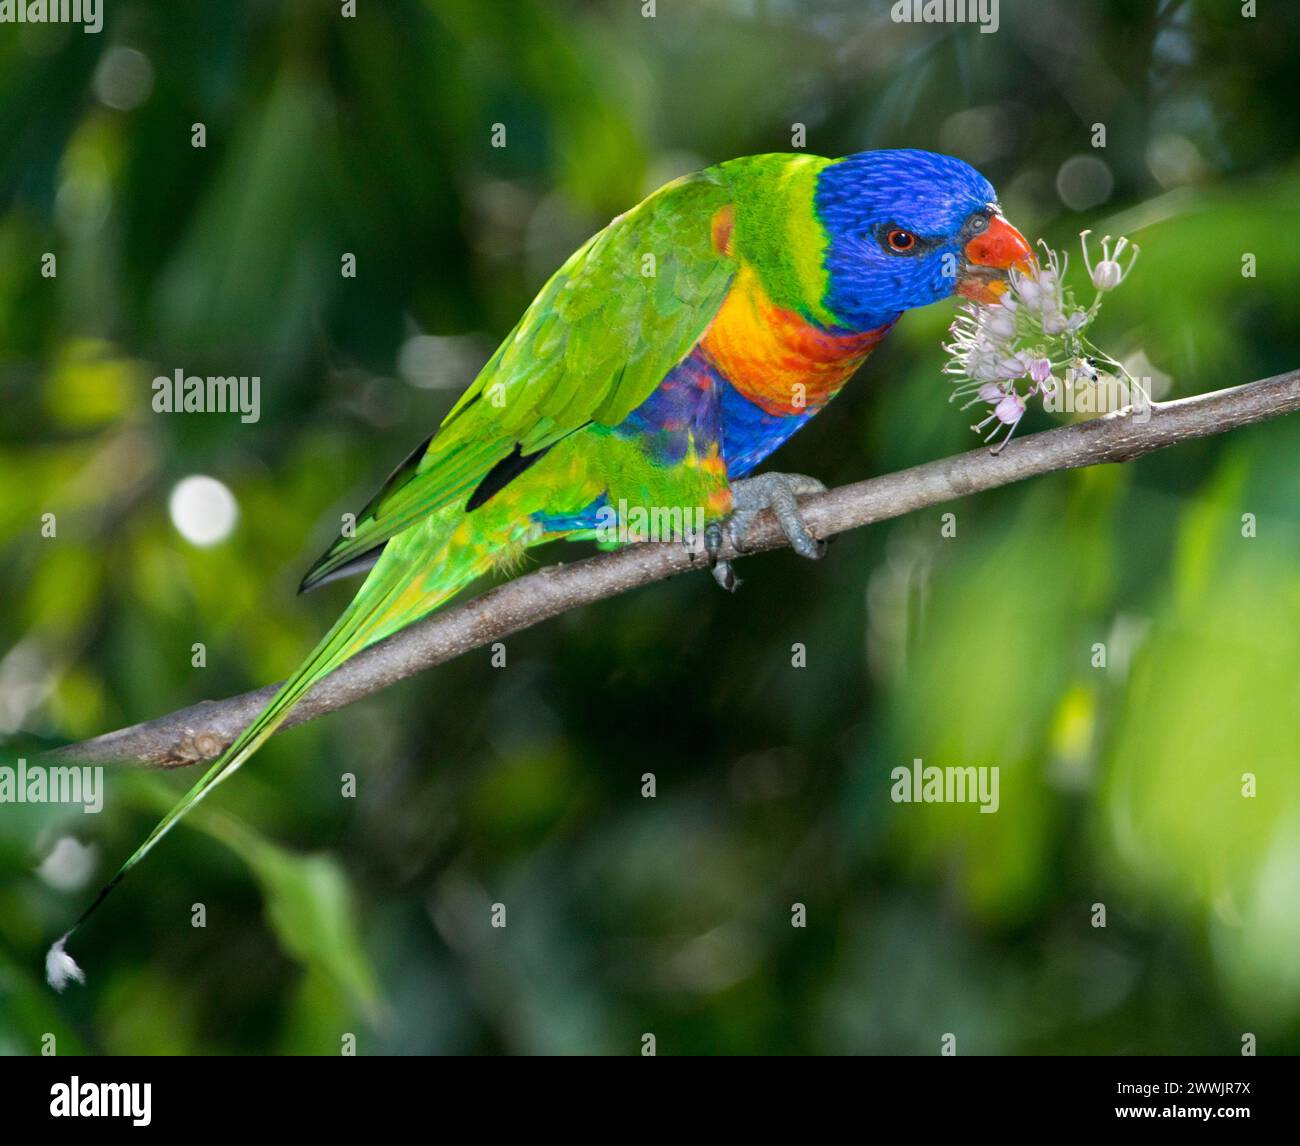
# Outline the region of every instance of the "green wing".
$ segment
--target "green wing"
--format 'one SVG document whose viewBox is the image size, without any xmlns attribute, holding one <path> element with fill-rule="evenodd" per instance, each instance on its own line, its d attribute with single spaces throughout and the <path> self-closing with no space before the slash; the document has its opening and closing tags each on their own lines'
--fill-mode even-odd
<svg viewBox="0 0 1300 1146">
<path fill-rule="evenodd" d="M 589 424 L 616 425 L 651 394 L 669 370 L 693 349 L 716 313 L 733 279 L 736 261 L 714 244 L 714 218 L 732 200 L 727 186 L 715 172 L 706 171 L 671 182 L 596 234 L 555 273 L 432 437 L 406 460 L 359 515 L 352 537 L 341 537 L 307 573 L 303 591 L 359 568 L 391 538 L 425 516 L 461 499 L 474 509 L 565 436 Z"/>
</svg>

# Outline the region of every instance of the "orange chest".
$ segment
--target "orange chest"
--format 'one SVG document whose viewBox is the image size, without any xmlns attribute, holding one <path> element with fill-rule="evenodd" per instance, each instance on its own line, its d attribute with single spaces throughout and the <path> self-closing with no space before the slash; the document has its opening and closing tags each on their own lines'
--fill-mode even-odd
<svg viewBox="0 0 1300 1146">
<path fill-rule="evenodd" d="M 732 288 L 702 340 L 701 349 L 738 392 L 770 415 L 792 416 L 815 411 L 828 402 L 887 333 L 892 324 L 865 333 L 837 334 L 811 324 L 794 312 L 778 306 L 767 296 L 754 272 L 746 267 L 739 272 Z"/>
</svg>

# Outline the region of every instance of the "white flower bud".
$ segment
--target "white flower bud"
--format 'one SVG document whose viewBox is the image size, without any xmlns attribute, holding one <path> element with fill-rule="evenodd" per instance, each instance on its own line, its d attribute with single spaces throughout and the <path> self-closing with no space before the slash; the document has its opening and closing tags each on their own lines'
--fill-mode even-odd
<svg viewBox="0 0 1300 1146">
<path fill-rule="evenodd" d="M 992 336 L 1003 341 L 1010 339 L 1015 333 L 1015 323 L 1014 318 L 1009 312 L 997 313 L 1003 308 L 999 307 L 989 318 L 987 329 Z"/>
<path fill-rule="evenodd" d="M 1119 286 L 1123 278 L 1123 272 L 1118 262 L 1112 259 L 1105 259 L 1097 263 L 1092 270 L 1091 280 L 1095 288 L 1100 291 L 1110 291 Z"/>
<path fill-rule="evenodd" d="M 1031 309 L 1036 308 L 1043 294 L 1035 280 L 1025 277 L 1017 283 L 1018 300 Z"/>
<path fill-rule="evenodd" d="M 1119 286 L 1133 267 L 1140 249 L 1121 236 L 1116 242 L 1112 253 L 1110 236 L 1105 236 L 1101 242 L 1101 257 L 1095 265 L 1091 263 L 1087 243 L 1087 238 L 1091 231 L 1084 231 L 1079 235 L 1085 264 L 1094 287 L 1100 292 L 1110 291 Z M 1131 247 L 1132 254 L 1127 267 L 1123 267 L 1119 261 L 1124 251 Z"/>
</svg>

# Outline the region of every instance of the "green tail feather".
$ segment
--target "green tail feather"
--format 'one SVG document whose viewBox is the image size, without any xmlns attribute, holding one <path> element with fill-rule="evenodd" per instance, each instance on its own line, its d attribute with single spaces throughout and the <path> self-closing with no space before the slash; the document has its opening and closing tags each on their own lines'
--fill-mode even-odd
<svg viewBox="0 0 1300 1146">
<path fill-rule="evenodd" d="M 410 538 L 410 550 L 427 554 L 421 563 L 411 562 L 405 551 L 409 546 L 392 546 L 357 594 L 356 598 L 302 665 L 194 785 L 160 821 L 47 955 L 47 979 L 60 991 L 68 978 L 82 979 L 80 970 L 63 949 L 68 938 L 97 910 L 111 891 L 201 799 L 220 783 L 236 772 L 282 724 L 296 705 L 316 683 L 368 645 L 434 611 L 491 566 L 491 552 L 496 546 L 480 536 L 456 546 L 445 534 L 437 538 L 441 549 L 441 568 L 430 590 L 401 606 L 412 575 L 427 577 L 431 563 L 427 556 L 430 536 L 422 530 L 422 536 Z"/>
</svg>

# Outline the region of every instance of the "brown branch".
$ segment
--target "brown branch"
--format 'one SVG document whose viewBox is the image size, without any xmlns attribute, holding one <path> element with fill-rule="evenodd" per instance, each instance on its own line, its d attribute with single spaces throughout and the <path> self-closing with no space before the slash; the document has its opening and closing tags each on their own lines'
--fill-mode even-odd
<svg viewBox="0 0 1300 1146">
<path fill-rule="evenodd" d="M 822 538 L 1042 474 L 1096 464 L 1126 461 L 1171 445 L 1231 430 L 1300 410 L 1300 371 L 1228 389 L 1152 406 L 1149 421 L 1123 412 L 1017 439 L 1000 456 L 981 449 L 831 490 L 802 502 L 801 509 L 811 533 Z M 406 677 L 575 608 L 700 567 L 702 561 L 683 544 L 639 544 L 569 564 L 549 565 L 423 620 L 359 654 L 317 685 L 284 723 L 288 727 L 338 709 Z M 56 763 L 136 763 L 164 767 L 186 766 L 216 756 L 261 709 L 279 686 L 273 685 L 221 701 L 207 701 L 151 721 L 51 751 L 46 758 Z M 770 512 L 756 518 L 746 538 L 746 553 L 782 547 L 786 541 Z M 738 556 L 728 546 L 723 557 Z"/>
</svg>

